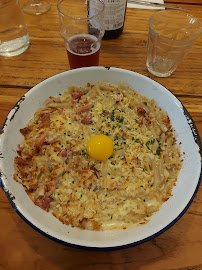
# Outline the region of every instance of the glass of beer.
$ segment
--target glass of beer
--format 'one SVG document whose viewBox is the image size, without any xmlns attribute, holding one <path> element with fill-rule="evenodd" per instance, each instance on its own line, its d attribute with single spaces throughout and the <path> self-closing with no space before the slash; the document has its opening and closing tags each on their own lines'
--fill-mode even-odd
<svg viewBox="0 0 202 270">
<path fill-rule="evenodd" d="M 68 56 L 70 68 L 73 69 L 82 67 L 97 66 L 99 65 L 99 56 L 102 38 L 104 34 L 104 4 L 102 0 L 60 0 L 57 7 L 59 14 L 60 28 L 60 32 L 63 37 Z"/>
</svg>

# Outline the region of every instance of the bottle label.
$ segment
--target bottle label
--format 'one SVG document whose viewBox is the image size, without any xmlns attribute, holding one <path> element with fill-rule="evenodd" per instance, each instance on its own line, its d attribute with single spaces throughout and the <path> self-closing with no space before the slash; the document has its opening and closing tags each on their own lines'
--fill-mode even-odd
<svg viewBox="0 0 202 270">
<path fill-rule="evenodd" d="M 105 30 L 114 30 L 118 29 L 122 27 L 124 23 L 124 19 L 126 6 L 126 0 L 104 0 L 105 6 L 104 16 Z"/>
</svg>

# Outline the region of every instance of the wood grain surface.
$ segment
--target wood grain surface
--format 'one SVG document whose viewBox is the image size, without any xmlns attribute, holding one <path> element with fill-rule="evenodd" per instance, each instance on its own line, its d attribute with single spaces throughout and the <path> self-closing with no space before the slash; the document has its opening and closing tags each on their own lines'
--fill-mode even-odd
<svg viewBox="0 0 202 270">
<path fill-rule="evenodd" d="M 0 270 L 39 270 L 43 269 L 58 270 L 64 269 L 71 270 L 76 269 L 89 270 L 93 269 L 100 270 L 157 270 L 202 270 L 202 185 L 189 209 L 177 223 L 163 234 L 141 245 L 122 250 L 112 251 L 85 251 L 64 246 L 46 238 L 26 224 L 13 210 L 1 188 L 0 190 Z M 138 72 L 162 84 L 180 99 L 191 115 L 197 126 L 200 136 L 202 136 L 202 43 L 202 36 L 196 40 L 190 52 L 186 57 L 183 62 L 169 78 L 158 78 L 150 74 L 146 68 L 146 46 L 148 30 L 148 20 L 155 10 L 133 9 L 127 9 L 124 33 L 118 39 L 109 41 L 102 41 L 100 60 L 100 65 L 118 67 Z M 0 56 L 0 126 L 2 126 L 8 113 L 19 99 L 32 87 L 44 79 L 69 69 L 68 61 L 62 38 L 59 33 L 58 22 L 58 16 L 56 7 L 57 1 L 51 0 L 52 7 L 48 13 L 39 16 L 24 14 L 30 36 L 31 45 L 28 50 L 21 55 L 9 58 Z M 202 22 L 202 0 L 180 0 L 176 1 L 170 0 L 166 2 L 175 4 L 189 9 L 192 14 Z"/>
</svg>

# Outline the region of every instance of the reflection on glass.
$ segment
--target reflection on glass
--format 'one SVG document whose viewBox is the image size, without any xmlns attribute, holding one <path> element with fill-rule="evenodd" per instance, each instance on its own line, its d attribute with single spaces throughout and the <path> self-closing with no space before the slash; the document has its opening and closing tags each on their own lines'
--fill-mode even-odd
<svg viewBox="0 0 202 270">
<path fill-rule="evenodd" d="M 34 14 L 38 15 L 41 14 L 45 13 L 50 10 L 51 6 L 51 5 L 48 1 L 44 0 L 27 0 L 23 6 L 23 10 L 25 13 Z"/>
</svg>

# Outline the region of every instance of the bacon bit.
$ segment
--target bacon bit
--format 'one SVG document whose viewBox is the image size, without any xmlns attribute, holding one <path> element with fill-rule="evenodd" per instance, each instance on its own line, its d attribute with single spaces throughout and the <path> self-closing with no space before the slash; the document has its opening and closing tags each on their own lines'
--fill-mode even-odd
<svg viewBox="0 0 202 270">
<path fill-rule="evenodd" d="M 135 164 L 139 166 L 140 167 L 141 166 L 141 162 L 139 158 L 140 157 L 135 157 L 134 161 L 135 159 Z"/>
<path fill-rule="evenodd" d="M 46 133 L 42 135 L 37 141 L 35 145 L 36 148 L 40 148 L 45 142 L 49 135 L 50 134 Z"/>
<path fill-rule="evenodd" d="M 88 112 L 89 113 L 87 113 L 84 115 L 82 120 L 81 121 L 82 124 L 89 125 L 91 121 L 92 117 L 92 114 Z"/>
<path fill-rule="evenodd" d="M 16 157 L 16 163 L 20 166 L 22 166 L 26 165 L 26 161 L 24 160 L 20 157 Z"/>
<path fill-rule="evenodd" d="M 90 167 L 90 168 L 94 173 L 97 178 L 100 178 L 98 176 L 98 172 L 97 168 L 96 168 L 93 166 Z"/>
<path fill-rule="evenodd" d="M 146 113 L 145 109 L 139 106 L 138 105 L 137 110 L 138 115 L 145 115 Z"/>
<path fill-rule="evenodd" d="M 151 120 L 146 113 L 145 116 L 144 116 L 147 122 L 147 124 L 151 124 Z"/>
<path fill-rule="evenodd" d="M 50 127 L 50 115 L 48 113 L 45 113 L 41 114 L 41 119 L 42 123 L 41 127 Z"/>
<path fill-rule="evenodd" d="M 85 104 L 86 105 L 80 107 L 76 109 L 75 113 L 77 114 L 81 114 L 81 113 L 86 111 L 90 109 L 92 106 L 92 104 L 89 103 Z"/>
<path fill-rule="evenodd" d="M 146 124 L 151 124 L 151 120 L 147 114 L 144 108 L 143 108 L 139 106 L 138 105 L 137 110 L 138 115 L 142 116 L 140 119 L 138 124 L 141 125 L 143 124 L 143 119 L 147 120 L 146 121 Z"/>
<path fill-rule="evenodd" d="M 63 149 L 60 153 L 60 155 L 62 158 L 66 158 L 67 156 L 67 150 Z"/>
<path fill-rule="evenodd" d="M 81 97 L 82 96 L 85 94 L 80 90 L 78 90 L 76 91 L 71 93 L 72 97 L 77 100 L 79 100 Z"/>
<path fill-rule="evenodd" d="M 21 134 L 24 136 L 28 134 L 30 131 L 31 133 L 32 128 L 30 127 L 26 127 L 22 129 L 20 129 Z"/>
<path fill-rule="evenodd" d="M 111 113 L 109 111 L 105 111 L 105 115 L 109 115 Z"/>
<path fill-rule="evenodd" d="M 50 202 L 51 204 L 52 198 L 50 197 L 43 197 L 41 204 L 41 208 L 47 211 L 48 213 L 50 206 Z"/>
</svg>

